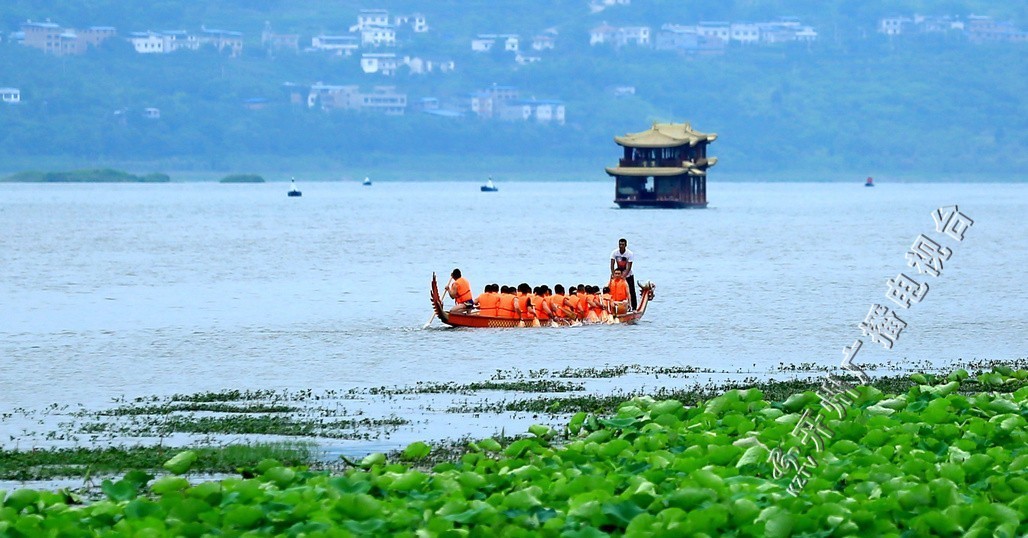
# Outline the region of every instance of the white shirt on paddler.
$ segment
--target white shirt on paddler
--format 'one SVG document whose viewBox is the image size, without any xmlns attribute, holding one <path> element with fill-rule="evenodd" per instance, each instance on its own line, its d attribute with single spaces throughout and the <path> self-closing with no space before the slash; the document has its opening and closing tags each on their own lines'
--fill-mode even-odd
<svg viewBox="0 0 1028 538">
<path fill-rule="evenodd" d="M 621 253 L 619 248 L 615 248 L 611 255 L 611 259 L 615 261 L 615 269 L 620 268 L 623 272 L 623 277 L 627 279 L 628 277 L 633 276 L 633 272 L 627 268 L 628 262 L 634 262 L 634 255 L 631 250 L 626 248 L 624 253 Z"/>
</svg>

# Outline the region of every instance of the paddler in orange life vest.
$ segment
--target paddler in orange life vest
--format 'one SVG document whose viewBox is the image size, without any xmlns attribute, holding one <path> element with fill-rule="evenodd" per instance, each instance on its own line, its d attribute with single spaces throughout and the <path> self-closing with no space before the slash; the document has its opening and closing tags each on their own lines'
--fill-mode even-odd
<svg viewBox="0 0 1028 538">
<path fill-rule="evenodd" d="M 625 314 L 628 310 L 630 296 L 629 287 L 627 282 L 623 276 L 623 271 L 620 269 L 615 269 L 608 285 L 610 289 L 611 311 L 612 314 Z"/>
<path fill-rule="evenodd" d="M 466 311 L 473 308 L 474 302 L 470 284 L 466 278 L 462 277 L 461 271 L 455 268 L 451 274 L 452 281 L 447 290 L 448 294 L 455 300 L 455 305 L 450 311 Z"/>
<path fill-rule="evenodd" d="M 526 283 L 522 283 L 517 286 L 516 311 L 518 312 L 521 322 L 525 325 L 529 325 L 538 326 L 538 322 L 536 319 L 534 305 L 532 301 L 532 289 L 530 285 Z"/>
<path fill-rule="evenodd" d="M 490 284 L 484 287 L 484 292 L 478 296 L 475 303 L 479 310 L 479 315 L 489 317 L 497 317 L 498 313 L 499 297 L 499 288 L 498 284 Z"/>
<path fill-rule="evenodd" d="M 535 307 L 535 317 L 539 320 L 540 324 L 545 325 L 549 322 L 552 316 L 552 312 L 550 304 L 547 298 L 547 286 L 543 285 L 537 287 L 533 290 L 532 301 Z"/>
<path fill-rule="evenodd" d="M 630 303 L 633 310 L 637 308 L 637 304 L 633 269 L 634 261 L 634 255 L 631 250 L 627 250 L 627 241 L 624 237 L 618 240 L 618 247 L 612 252 L 610 262 L 610 270 L 612 278 L 615 269 L 620 269 L 627 284 L 629 289 Z"/>
<path fill-rule="evenodd" d="M 497 304 L 497 312 L 496 316 L 500 318 L 515 319 L 518 317 L 516 309 L 516 298 L 513 292 L 514 288 L 510 286 L 505 285 L 500 288 Z"/>
<path fill-rule="evenodd" d="M 565 313 L 566 317 L 571 320 L 576 320 L 580 319 L 577 312 L 578 299 L 576 286 L 571 285 L 568 290 L 564 303 Z"/>
<path fill-rule="evenodd" d="M 588 315 L 589 307 L 588 305 L 589 299 L 586 286 L 583 284 L 577 284 L 577 301 L 575 305 L 575 309 L 578 319 L 584 321 L 582 322 L 588 321 Z"/>
<path fill-rule="evenodd" d="M 555 284 L 553 293 L 549 297 L 551 311 L 555 320 L 562 320 L 566 318 L 567 314 L 564 306 L 565 302 L 565 289 L 562 284 Z"/>
</svg>

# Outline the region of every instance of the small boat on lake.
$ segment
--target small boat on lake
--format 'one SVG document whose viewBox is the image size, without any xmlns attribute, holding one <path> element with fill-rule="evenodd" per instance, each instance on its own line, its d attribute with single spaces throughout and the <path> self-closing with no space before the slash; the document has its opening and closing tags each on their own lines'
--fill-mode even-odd
<svg viewBox="0 0 1028 538">
<path fill-rule="evenodd" d="M 437 283 L 436 273 L 432 274 L 430 297 L 435 314 L 444 324 L 456 327 L 483 328 L 504 328 L 527 327 L 525 323 L 518 319 L 483 316 L 479 314 L 477 310 L 466 312 L 446 310 Z M 654 284 L 649 281 L 640 286 L 640 297 L 638 309 L 615 315 L 616 319 L 615 323 L 626 324 L 635 323 L 643 317 L 650 301 L 654 296 Z M 597 323 L 601 325 L 605 323 Z"/>
<path fill-rule="evenodd" d="M 873 178 L 871 177 L 867 177 L 866 182 L 864 186 L 867 187 L 874 187 Z"/>
<path fill-rule="evenodd" d="M 287 194 L 287 196 L 292 197 L 298 197 L 302 196 L 302 192 L 296 187 L 295 180 L 291 178 L 291 184 L 290 189 Z"/>
<path fill-rule="evenodd" d="M 372 184 L 372 182 L 369 177 L 365 177 L 362 183 L 363 186 L 371 186 Z"/>
<path fill-rule="evenodd" d="M 491 176 L 487 181 L 487 183 L 480 188 L 481 192 L 497 192 L 498 188 L 494 186 Z"/>
</svg>

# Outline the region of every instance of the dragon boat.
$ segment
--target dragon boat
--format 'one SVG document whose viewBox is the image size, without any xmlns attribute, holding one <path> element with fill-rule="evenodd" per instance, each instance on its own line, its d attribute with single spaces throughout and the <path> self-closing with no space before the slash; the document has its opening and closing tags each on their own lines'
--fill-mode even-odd
<svg viewBox="0 0 1028 538">
<path fill-rule="evenodd" d="M 444 324 L 455 327 L 486 328 L 509 328 L 530 326 L 517 319 L 504 318 L 480 315 L 475 309 L 469 312 L 447 310 L 443 304 L 443 300 L 438 287 L 436 275 L 434 272 L 432 276 L 430 296 L 432 305 L 435 314 Z M 640 285 L 640 292 L 638 308 L 616 316 L 616 323 L 627 324 L 635 323 L 643 317 L 649 303 L 653 299 L 655 285 L 649 281 Z"/>
</svg>

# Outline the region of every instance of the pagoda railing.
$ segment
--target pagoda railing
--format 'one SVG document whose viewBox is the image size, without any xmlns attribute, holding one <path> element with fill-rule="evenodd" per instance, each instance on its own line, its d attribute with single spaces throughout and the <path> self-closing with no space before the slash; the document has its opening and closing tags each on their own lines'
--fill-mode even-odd
<svg viewBox="0 0 1028 538">
<path fill-rule="evenodd" d="M 619 167 L 640 168 L 665 167 L 687 167 L 692 164 L 690 160 L 678 159 L 627 159 L 621 158 L 619 161 Z"/>
</svg>

